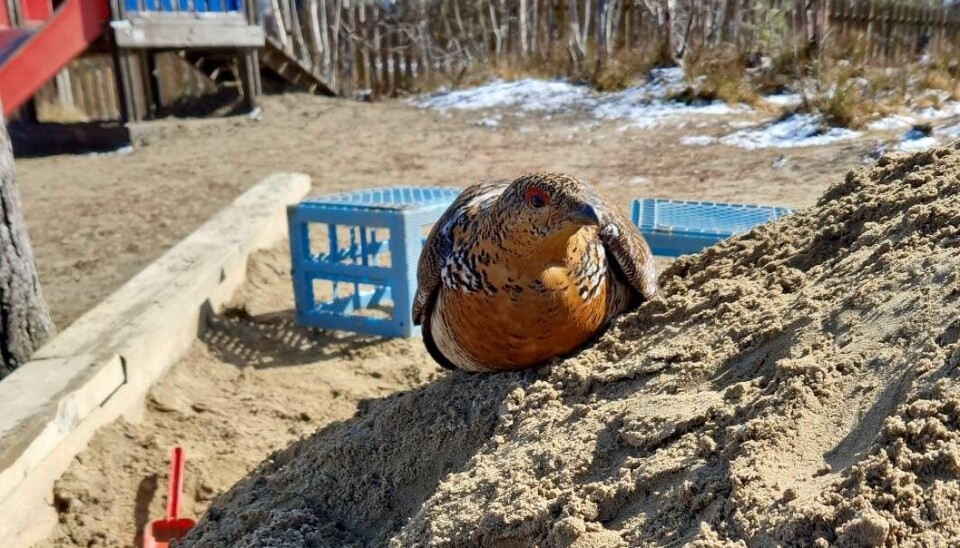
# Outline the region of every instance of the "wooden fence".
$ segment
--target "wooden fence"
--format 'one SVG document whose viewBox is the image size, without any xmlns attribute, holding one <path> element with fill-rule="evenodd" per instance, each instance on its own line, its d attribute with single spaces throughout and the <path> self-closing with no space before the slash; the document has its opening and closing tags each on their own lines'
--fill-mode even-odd
<svg viewBox="0 0 960 548">
<path fill-rule="evenodd" d="M 828 50 L 835 56 L 850 56 L 871 63 L 901 65 L 922 53 L 944 51 L 960 40 L 960 2 L 953 5 L 885 0 L 513 0 L 264 0 L 261 14 L 267 34 L 347 96 L 366 89 L 376 96 L 392 96 L 436 84 L 456 84 L 474 66 L 507 64 L 557 75 L 591 72 L 602 68 L 609 59 L 641 51 L 668 61 L 724 46 L 746 54 L 776 54 L 788 47 L 809 51 Z M 88 98 L 104 99 L 113 95 L 101 82 L 113 71 L 102 62 L 95 68 L 84 58 L 69 66 L 70 87 L 76 108 L 88 117 L 111 116 L 116 111 L 92 105 Z M 209 82 L 172 55 L 164 69 L 169 93 L 193 94 L 209 91 Z M 64 97 L 61 78 L 46 91 L 46 97 Z"/>
</svg>

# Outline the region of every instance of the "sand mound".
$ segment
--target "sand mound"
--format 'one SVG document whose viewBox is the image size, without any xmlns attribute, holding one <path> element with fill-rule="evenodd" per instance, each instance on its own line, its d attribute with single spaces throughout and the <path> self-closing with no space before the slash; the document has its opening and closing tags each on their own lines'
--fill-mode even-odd
<svg viewBox="0 0 960 548">
<path fill-rule="evenodd" d="M 262 466 L 218 500 L 184 544 L 188 546 L 600 546 L 686 544 L 705 546 L 949 545 L 960 541 L 960 344 L 960 146 L 897 159 L 883 158 L 873 170 L 852 172 L 813 207 L 676 263 L 662 275 L 666 297 L 623 317 L 598 343 L 577 356 L 528 373 L 500 375 L 450 374 L 424 387 L 363 405 L 354 418 L 327 428 L 270 457 Z"/>
</svg>

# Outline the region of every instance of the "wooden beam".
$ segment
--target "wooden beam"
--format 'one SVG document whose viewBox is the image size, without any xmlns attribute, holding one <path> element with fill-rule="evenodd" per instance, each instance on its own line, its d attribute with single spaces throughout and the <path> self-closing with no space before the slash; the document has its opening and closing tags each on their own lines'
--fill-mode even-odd
<svg viewBox="0 0 960 548">
<path fill-rule="evenodd" d="M 301 174 L 276 174 L 258 184 L 36 352 L 30 361 L 0 383 L 0 526 L 0 546 L 28 546 L 46 537 L 57 515 L 50 503 L 53 485 L 98 429 L 122 416 L 135 417 L 142 411 L 142 403 L 152 384 L 184 355 L 204 325 L 206 314 L 222 308 L 245 278 L 248 257 L 256 250 L 272 245 L 286 234 L 286 206 L 302 198 L 310 189 L 310 178 Z"/>
<path fill-rule="evenodd" d="M 242 18 L 237 19 L 240 23 L 234 22 L 233 18 L 206 19 L 192 19 L 183 17 L 150 19 L 135 19 L 128 21 L 115 21 L 111 23 L 117 47 L 127 49 L 146 49 L 150 48 L 165 49 L 209 48 L 259 48 L 264 46 L 264 33 L 261 27 L 247 24 Z"/>
</svg>

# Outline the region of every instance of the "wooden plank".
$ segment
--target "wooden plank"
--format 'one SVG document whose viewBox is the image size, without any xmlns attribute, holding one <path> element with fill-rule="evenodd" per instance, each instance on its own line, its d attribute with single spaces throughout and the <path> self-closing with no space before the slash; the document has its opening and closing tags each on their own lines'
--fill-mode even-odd
<svg viewBox="0 0 960 548">
<path fill-rule="evenodd" d="M 187 351 L 204 324 L 204 314 L 220 309 L 245 279 L 247 258 L 254 251 L 274 244 L 286 231 L 285 207 L 303 197 L 310 189 L 309 177 L 301 174 L 277 174 L 262 181 L 40 349 L 29 363 L 18 369 L 15 383 L 0 383 L 0 511 L 0 546 L 26 546 L 45 537 L 57 514 L 48 501 L 54 483 L 99 428 L 123 415 L 131 417 L 141 412 L 143 399 L 153 383 Z"/>
<path fill-rule="evenodd" d="M 259 48 L 265 45 L 265 36 L 262 28 L 258 26 L 225 22 L 221 24 L 208 20 L 194 20 L 177 18 L 177 20 L 155 20 L 139 19 L 131 21 L 117 21 L 111 22 L 117 47 L 128 49 L 165 48 Z"/>
<path fill-rule="evenodd" d="M 39 360 L 32 360 L 4 379 L 3 393 L 6 398 L 0 402 L 0 439 L 13 442 L 4 446 L 0 455 L 0 494 L 10 492 L 73 430 L 126 382 L 123 362 L 118 355 L 112 355 L 100 361 L 92 355 L 79 355 L 70 357 Z M 94 371 L 87 381 L 77 382 L 89 371 Z"/>
</svg>

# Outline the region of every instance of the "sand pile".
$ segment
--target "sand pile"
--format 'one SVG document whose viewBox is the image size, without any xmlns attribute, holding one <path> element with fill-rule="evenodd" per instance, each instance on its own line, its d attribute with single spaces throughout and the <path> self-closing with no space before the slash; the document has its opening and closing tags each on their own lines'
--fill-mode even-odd
<svg viewBox="0 0 960 548">
<path fill-rule="evenodd" d="M 700 546 L 947 546 L 960 542 L 960 234 L 960 151 L 956 145 L 900 159 L 883 158 L 872 170 L 852 172 L 810 208 L 673 264 L 661 277 L 666 297 L 623 317 L 599 342 L 579 355 L 530 372 L 504 375 L 450 374 L 424 387 L 364 404 L 353 419 L 334 424 L 276 454 L 217 501 L 184 544 L 188 546 L 607 546 L 685 544 Z"/>
</svg>

